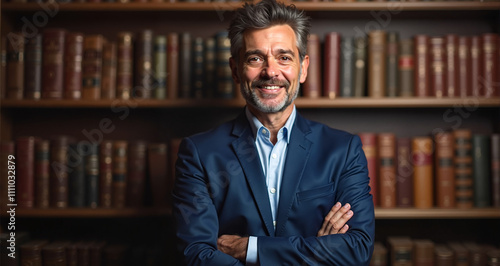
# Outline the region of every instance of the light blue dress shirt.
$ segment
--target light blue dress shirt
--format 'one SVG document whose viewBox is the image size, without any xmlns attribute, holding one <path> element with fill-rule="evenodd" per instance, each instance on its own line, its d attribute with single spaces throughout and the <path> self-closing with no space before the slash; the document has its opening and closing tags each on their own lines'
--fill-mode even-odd
<svg viewBox="0 0 500 266">
<path fill-rule="evenodd" d="M 250 123 L 255 138 L 255 142 L 261 163 L 266 182 L 272 214 L 274 227 L 276 228 L 276 217 L 283 171 L 287 149 L 292 129 L 296 115 L 296 109 L 294 105 L 293 110 L 285 124 L 279 131 L 277 137 L 277 142 L 273 145 L 270 139 L 271 135 L 269 130 L 246 108 L 246 116 Z M 252 265 L 258 262 L 257 251 L 257 236 L 250 236 L 248 244 L 246 261 L 248 265 Z"/>
</svg>

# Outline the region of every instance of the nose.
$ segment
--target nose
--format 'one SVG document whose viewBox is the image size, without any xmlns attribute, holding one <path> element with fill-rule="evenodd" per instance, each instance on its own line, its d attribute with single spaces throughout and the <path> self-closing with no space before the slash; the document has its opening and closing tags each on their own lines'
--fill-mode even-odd
<svg viewBox="0 0 500 266">
<path fill-rule="evenodd" d="M 267 60 L 263 68 L 262 73 L 263 77 L 270 78 L 274 78 L 278 76 L 279 74 L 279 66 L 275 59 L 271 57 Z"/>
</svg>

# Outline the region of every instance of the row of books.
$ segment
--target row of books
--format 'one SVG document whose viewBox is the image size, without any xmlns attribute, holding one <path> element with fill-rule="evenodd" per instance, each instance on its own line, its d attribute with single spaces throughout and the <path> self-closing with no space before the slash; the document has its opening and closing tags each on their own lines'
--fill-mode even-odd
<svg viewBox="0 0 500 266">
<path fill-rule="evenodd" d="M 387 266 L 426 265 L 474 265 L 478 266 L 497 265 L 500 260 L 500 248 L 493 245 L 474 242 L 472 241 L 463 242 L 457 241 L 451 241 L 444 243 L 436 242 L 431 239 L 416 239 L 405 236 L 389 236 L 384 243 L 380 241 L 375 242 L 373 255 L 370 264 L 372 266 Z"/>
<path fill-rule="evenodd" d="M 311 34 L 308 40 L 308 53 L 310 57 L 310 63 L 307 79 L 303 87 L 303 96 L 312 98 L 319 97 L 396 97 L 400 96 L 409 97 L 500 97 L 500 90 L 499 81 L 500 71 L 499 34 L 489 33 L 471 36 L 465 36 L 454 34 L 447 34 L 443 36 L 432 36 L 424 34 L 419 34 L 407 39 L 401 39 L 398 32 L 381 30 L 369 31 L 368 36 L 361 36 L 357 37 L 345 36 L 338 32 L 328 32 L 323 39 L 317 34 Z"/>
<path fill-rule="evenodd" d="M 491 207 L 500 208 L 500 134 L 474 134 L 467 127 L 446 132 L 441 132 L 431 136 L 415 137 L 399 137 L 392 133 L 381 133 L 367 132 L 359 133 L 367 160 L 370 179 L 371 194 L 373 195 L 374 205 L 384 208 L 406 207 L 425 208 L 477 208 Z"/>
<path fill-rule="evenodd" d="M 176 158 L 178 144 L 181 139 L 173 139 L 168 143 L 150 143 L 142 141 L 105 140 L 100 143 L 92 143 L 88 141 L 73 141 L 69 136 L 59 136 L 50 140 L 38 138 L 33 136 L 19 137 L 14 141 L 1 142 L 2 167 L 7 165 L 7 155 L 15 155 L 16 175 L 15 184 L 7 181 L 6 176 L 2 176 L 0 187 L 2 191 L 2 201 L 12 203 L 9 198 L 15 199 L 19 208 L 65 208 L 69 207 L 108 208 L 141 207 L 145 206 L 166 207 L 169 203 L 173 177 L 173 165 Z M 7 169 L 2 169 L 2 175 L 8 173 Z M 15 195 L 11 192 L 15 188 Z"/>
<path fill-rule="evenodd" d="M 108 40 L 102 35 L 73 32 L 60 28 L 45 28 L 42 33 L 29 38 L 20 33 L 9 33 L 3 41 L 2 51 L 4 82 L 1 92 L 4 97 L 10 99 L 128 99 L 132 97 L 161 99 L 190 98 L 233 98 L 235 94 L 229 63 L 230 53 L 230 44 L 226 32 L 216 33 L 213 37 L 205 38 L 192 36 L 189 32 L 161 34 L 154 34 L 152 30 L 147 29 L 135 34 L 131 32 L 119 32 L 115 40 Z"/>
</svg>

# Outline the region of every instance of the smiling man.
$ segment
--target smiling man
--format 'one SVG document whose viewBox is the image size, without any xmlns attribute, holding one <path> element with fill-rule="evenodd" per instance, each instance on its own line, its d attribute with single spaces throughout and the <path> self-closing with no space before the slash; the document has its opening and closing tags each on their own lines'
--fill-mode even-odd
<svg viewBox="0 0 500 266">
<path fill-rule="evenodd" d="M 307 37 L 309 33 L 309 18 L 292 6 L 286 6 L 271 0 L 264 0 L 256 4 L 247 4 L 237 10 L 229 29 L 232 57 L 230 61 L 234 81 L 238 84 L 247 103 L 245 109 L 237 118 L 209 131 L 185 138 L 180 145 L 176 167 L 176 181 L 173 194 L 178 246 L 188 265 L 368 265 L 373 251 L 374 231 L 374 212 L 365 158 L 359 137 L 303 118 L 297 111 L 294 104 L 301 83 L 305 81 L 310 60 L 306 53 Z"/>
</svg>

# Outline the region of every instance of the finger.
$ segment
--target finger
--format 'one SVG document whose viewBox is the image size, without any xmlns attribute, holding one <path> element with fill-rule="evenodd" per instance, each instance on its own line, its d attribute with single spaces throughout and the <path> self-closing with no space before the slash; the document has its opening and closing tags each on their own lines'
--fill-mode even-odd
<svg viewBox="0 0 500 266">
<path fill-rule="evenodd" d="M 338 209 L 333 215 L 328 222 L 327 226 L 325 227 L 325 231 L 328 232 L 332 233 L 337 233 L 344 225 L 347 220 L 342 220 L 342 217 L 349 211 L 351 207 L 349 203 L 346 203 L 343 207 Z"/>
<path fill-rule="evenodd" d="M 338 220 L 333 223 L 332 226 L 331 231 L 330 229 L 329 233 L 332 234 L 342 233 L 342 229 L 343 231 L 347 225 L 347 221 L 349 221 L 351 217 L 352 219 L 353 213 L 351 210 L 349 210 Z"/>
<path fill-rule="evenodd" d="M 330 221 L 333 216 L 341 207 L 341 203 L 339 202 L 337 202 L 331 209 L 327 215 L 326 216 L 322 225 L 322 226 L 318 232 L 317 236 L 321 236 L 325 235 L 325 232 L 329 231 L 329 227 L 327 230 L 327 226 L 329 226 Z"/>
<path fill-rule="evenodd" d="M 344 234 L 348 231 L 349 227 L 347 224 L 337 233 L 340 234 Z"/>
</svg>

